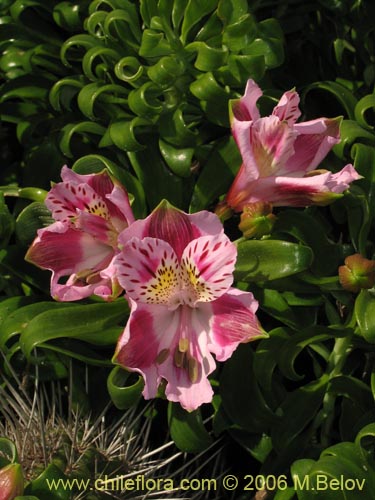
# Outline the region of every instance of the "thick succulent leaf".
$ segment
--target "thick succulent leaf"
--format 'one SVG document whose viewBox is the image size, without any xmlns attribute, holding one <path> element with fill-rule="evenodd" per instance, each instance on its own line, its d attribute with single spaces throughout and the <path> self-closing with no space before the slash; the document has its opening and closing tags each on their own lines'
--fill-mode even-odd
<svg viewBox="0 0 375 500">
<path fill-rule="evenodd" d="M 140 399 L 144 384 L 143 380 L 141 376 L 132 374 L 121 367 L 117 366 L 112 369 L 112 370 L 107 379 L 107 387 L 111 398 L 115 406 L 120 409 L 126 409 L 131 407 Z"/>
<path fill-rule="evenodd" d="M 235 272 L 235 279 L 247 282 L 256 282 L 260 283 L 293 275 L 305 270 L 311 265 L 313 258 L 312 250 L 309 247 L 280 240 L 270 240 L 254 241 L 243 241 L 238 244 L 238 253 Z"/>
<path fill-rule="evenodd" d="M 253 363 L 254 355 L 250 345 L 241 345 L 226 363 L 223 370 L 220 380 L 220 392 L 222 399 L 222 404 L 226 413 L 234 424 L 252 433 L 263 432 L 277 421 L 277 417 L 273 413 L 265 401 L 263 397 L 256 379 L 254 375 Z"/>
<path fill-rule="evenodd" d="M 113 345 L 117 340 L 121 332 L 121 326 L 115 327 L 120 320 L 124 321 L 128 313 L 127 302 L 121 299 L 113 303 L 76 305 L 68 307 L 64 307 L 58 310 L 49 310 L 36 315 L 27 325 L 22 331 L 20 339 L 20 344 L 23 351 L 28 358 L 31 354 L 32 350 L 36 347 L 58 338 L 77 339 L 96 345 Z"/>
<path fill-rule="evenodd" d="M 356 319 L 358 324 L 359 333 L 370 343 L 375 343 L 375 295 L 373 290 L 362 290 L 358 296 L 355 302 L 355 306 L 354 310 Z"/>
<path fill-rule="evenodd" d="M 315 416 L 323 401 L 327 386 L 328 380 L 328 376 L 322 376 L 320 379 L 309 383 L 304 386 L 289 393 L 286 397 L 280 408 L 281 417 L 273 426 L 271 434 L 272 440 L 275 450 L 280 451 L 286 448 L 295 437 L 304 430 Z"/>
<path fill-rule="evenodd" d="M 188 412 L 182 408 L 179 404 L 173 403 L 169 403 L 168 410 L 168 419 L 171 436 L 178 448 L 184 452 L 197 453 L 206 449 L 212 444 L 212 438 L 204 426 L 200 410 L 196 410 L 192 412 Z"/>
</svg>

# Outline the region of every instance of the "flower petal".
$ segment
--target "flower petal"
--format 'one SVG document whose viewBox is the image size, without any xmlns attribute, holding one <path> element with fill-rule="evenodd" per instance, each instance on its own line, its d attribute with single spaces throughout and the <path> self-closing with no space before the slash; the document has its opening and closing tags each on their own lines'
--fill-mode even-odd
<svg viewBox="0 0 375 500">
<path fill-rule="evenodd" d="M 111 282 L 107 279 L 102 279 L 97 272 L 104 268 L 110 263 L 113 253 L 111 247 L 102 244 L 88 234 L 73 228 L 66 223 L 57 222 L 48 227 L 38 231 L 38 235 L 26 254 L 26 260 L 44 269 L 52 270 L 51 287 L 51 295 L 59 300 L 77 300 L 95 293 L 97 288 L 101 286 L 99 295 L 111 296 Z M 70 276 L 66 284 L 59 284 L 59 279 Z"/>
<path fill-rule="evenodd" d="M 249 181 L 259 178 L 277 174 L 284 169 L 285 165 L 288 160 L 294 153 L 294 143 L 298 133 L 285 122 L 281 122 L 277 116 L 269 116 L 271 117 L 261 118 L 249 126 L 245 127 L 243 121 L 239 127 L 233 129 L 233 133 L 238 145 L 246 171 L 247 177 Z"/>
<path fill-rule="evenodd" d="M 211 330 L 210 337 L 211 341 L 208 346 L 209 350 L 214 353 L 218 361 L 223 361 L 229 358 L 240 343 L 248 342 L 265 335 L 260 326 L 255 314 L 258 307 L 258 303 L 250 292 L 243 292 L 232 287 L 228 292 L 218 299 L 210 304 L 212 308 Z"/>
<path fill-rule="evenodd" d="M 301 112 L 299 106 L 300 99 L 298 93 L 294 91 L 289 91 L 284 93 L 279 102 L 275 107 L 272 114 L 278 117 L 280 121 L 286 121 L 291 128 L 300 116 Z"/>
<path fill-rule="evenodd" d="M 164 199 L 154 210 L 151 214 L 148 221 L 147 236 L 163 240 L 169 243 L 176 253 L 179 260 L 186 246 L 194 237 L 193 227 L 192 226 L 188 215 L 172 206 Z"/>
<path fill-rule="evenodd" d="M 205 210 L 192 214 L 187 214 L 188 217 L 193 227 L 194 239 L 200 237 L 200 236 L 213 235 L 217 234 L 221 232 L 223 228 L 222 224 L 218 216 L 211 212 Z"/>
<path fill-rule="evenodd" d="M 298 133 L 285 122 L 282 122 L 275 116 L 268 117 L 259 119 L 254 125 L 250 131 L 250 138 L 251 146 L 260 176 L 261 177 L 279 174 L 283 169 L 287 161 L 294 154 L 294 143 Z"/>
<path fill-rule="evenodd" d="M 118 232 L 122 231 L 126 226 L 132 224 L 134 221 L 134 216 L 131 208 L 129 199 L 128 195 L 124 189 L 120 186 L 115 185 L 111 193 L 105 195 L 111 216 L 112 222 Z"/>
<path fill-rule="evenodd" d="M 168 382 L 166 387 L 165 394 L 170 401 L 178 402 L 188 411 L 194 410 L 204 403 L 212 401 L 213 391 L 207 377 L 216 367 L 215 361 L 207 348 L 207 336 L 209 329 L 209 310 L 204 303 L 202 308 L 191 308 L 187 306 L 180 307 L 177 311 L 179 315 L 178 322 L 178 328 L 175 333 L 174 341 L 172 345 L 172 357 L 168 358 L 165 362 L 160 364 L 159 373 Z"/>
<path fill-rule="evenodd" d="M 209 302 L 219 297 L 225 293 L 231 285 L 233 281 L 233 273 L 237 255 L 237 251 L 236 247 L 223 232 L 214 236 L 203 236 L 192 241 L 186 248 L 183 253 L 181 261 L 181 270 L 184 287 L 187 291 L 187 295 L 188 303 L 193 306 L 197 302 Z"/>
<path fill-rule="evenodd" d="M 339 129 L 341 118 L 337 119 L 330 119 L 323 118 L 315 120 L 301 123 L 294 125 L 294 130 L 298 132 L 298 136 L 294 144 L 295 153 L 289 159 L 286 168 L 283 173 L 299 173 L 298 176 L 302 176 L 309 171 L 315 169 L 322 161 L 335 144 L 340 141 L 339 133 Z"/>
<path fill-rule="evenodd" d="M 196 340 L 199 336 L 200 325 L 194 328 L 195 321 L 191 316 L 192 312 L 191 308 L 179 308 L 173 311 L 164 306 L 138 303 L 129 298 L 131 306 L 131 315 L 123 333 L 119 340 L 114 358 L 116 362 L 128 369 L 142 374 L 145 381 L 145 386 L 143 394 L 146 399 L 156 397 L 158 386 L 163 378 L 167 381 L 165 393 L 170 401 L 180 402 L 183 407 L 189 411 L 196 409 L 203 403 L 211 401 L 213 392 L 207 377 L 216 367 L 212 356 L 208 353 L 210 359 L 203 359 L 200 347 Z M 189 345 L 189 354 L 181 352 L 187 356 L 181 367 L 176 365 L 175 354 L 181 337 L 192 339 Z M 189 369 L 189 359 L 194 360 L 190 365 L 195 364 Z"/>
<path fill-rule="evenodd" d="M 122 252 L 116 257 L 115 261 L 118 271 L 118 279 L 120 284 L 131 298 L 137 301 L 152 304 L 170 305 L 179 292 L 179 266 L 176 254 L 171 246 L 166 242 L 159 239 L 146 237 L 142 240 L 137 238 L 132 238 L 124 247 Z"/>
<path fill-rule="evenodd" d="M 170 348 L 178 328 L 178 312 L 171 311 L 167 308 L 163 306 L 145 305 L 147 304 L 137 303 L 130 298 L 131 314 L 124 331 L 119 340 L 114 358 L 115 361 L 131 371 L 135 371 L 141 373 L 145 381 L 145 387 L 143 392 L 144 398 L 149 399 L 155 397 L 161 378 L 160 374 L 158 373 L 159 367 L 158 361 L 165 352 L 170 353 Z"/>
<path fill-rule="evenodd" d="M 105 219 L 109 219 L 109 212 L 106 202 L 97 194 L 93 188 L 86 184 L 76 184 L 69 182 L 61 182 L 53 186 L 46 198 L 45 203 L 47 207 L 52 213 L 53 218 L 58 221 L 65 221 L 74 218 L 77 214 L 77 210 L 85 211 L 102 217 Z"/>
<path fill-rule="evenodd" d="M 254 121 L 259 119 L 260 117 L 259 111 L 256 105 L 256 103 L 262 95 L 262 91 L 256 83 L 251 79 L 249 79 L 246 86 L 244 96 L 237 100 L 232 103 L 232 112 L 235 120 L 242 121 Z"/>
<path fill-rule="evenodd" d="M 115 248 L 117 247 L 117 233 L 114 229 L 111 223 L 113 221 L 109 221 L 97 215 L 83 211 L 77 210 L 77 215 L 75 219 L 74 227 L 84 232 L 89 234 L 97 240 L 102 242 Z"/>
<path fill-rule="evenodd" d="M 99 263 L 111 256 L 113 252 L 111 248 L 97 241 L 88 234 L 75 229 L 64 223 L 57 222 L 45 228 L 38 230 L 38 235 L 29 249 L 26 255 L 27 260 L 44 269 L 59 271 L 65 270 L 66 271 L 76 272 L 82 268 L 91 269 L 95 268 Z"/>
<path fill-rule="evenodd" d="M 360 176 L 350 163 L 344 167 L 340 172 L 334 174 L 328 172 L 312 176 L 299 178 L 289 177 L 269 177 L 259 179 L 249 184 L 247 188 L 247 197 L 242 199 L 236 206 L 236 210 L 242 210 L 245 204 L 261 201 L 269 202 L 276 206 L 291 206 L 302 207 L 314 204 L 325 205 L 333 201 L 344 191 L 349 188 L 350 183 L 360 178 Z"/>
<path fill-rule="evenodd" d="M 75 187 L 80 184 L 88 185 L 106 204 L 113 224 L 119 232 L 134 221 L 134 216 L 131 209 L 127 192 L 117 181 L 112 179 L 106 170 L 99 173 L 82 175 L 77 173 L 65 166 L 61 170 L 61 177 L 65 183 L 73 184 Z"/>
</svg>

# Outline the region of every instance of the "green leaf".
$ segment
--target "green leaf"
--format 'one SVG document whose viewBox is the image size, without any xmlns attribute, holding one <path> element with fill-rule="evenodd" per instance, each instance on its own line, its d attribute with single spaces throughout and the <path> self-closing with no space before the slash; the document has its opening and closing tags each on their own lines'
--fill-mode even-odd
<svg viewBox="0 0 375 500">
<path fill-rule="evenodd" d="M 161 92 L 159 87 L 152 82 L 147 82 L 140 87 L 131 91 L 128 97 L 128 104 L 130 109 L 137 115 L 143 118 L 151 120 L 161 114 L 163 107 L 162 102 L 158 98 Z"/>
<path fill-rule="evenodd" d="M 109 127 L 109 135 L 114 144 L 120 149 L 125 151 L 132 152 L 143 150 L 146 146 L 139 141 L 139 136 L 144 132 L 149 132 L 150 130 L 151 122 L 144 118 L 136 117 L 130 120 L 121 119 L 117 119 L 112 122 Z"/>
<path fill-rule="evenodd" d="M 66 1 L 62 1 L 57 4 L 54 8 L 53 13 L 53 18 L 58 25 L 68 31 L 75 31 L 80 29 L 81 25 L 81 20 L 79 11 L 80 10 L 76 7 L 80 5 L 78 3 L 74 4 L 70 2 Z"/>
<path fill-rule="evenodd" d="M 368 121 L 367 112 L 370 111 L 369 115 L 373 111 L 375 107 L 375 94 L 369 94 L 361 99 L 357 104 L 355 108 L 355 118 L 358 123 L 363 127 L 371 129 L 375 129 Z"/>
<path fill-rule="evenodd" d="M 311 345 L 315 345 L 319 343 L 336 337 L 343 336 L 347 333 L 346 330 L 337 332 L 334 329 L 317 325 L 294 334 L 282 344 L 277 352 L 277 358 L 279 367 L 284 376 L 292 380 L 302 380 L 306 375 L 297 373 L 294 365 L 299 354 L 307 347 Z"/>
<path fill-rule="evenodd" d="M 189 52 L 196 53 L 197 56 L 194 64 L 197 69 L 201 71 L 212 71 L 220 67 L 226 63 L 228 58 L 228 51 L 227 47 L 221 48 L 212 47 L 207 44 L 203 42 L 199 42 L 195 41 L 188 45 L 184 48 Z"/>
<path fill-rule="evenodd" d="M 331 392 L 337 395 L 344 396 L 354 402 L 356 407 L 362 410 L 363 413 L 373 408 L 373 399 L 371 390 L 366 383 L 353 377 L 345 375 L 341 375 L 331 378 L 328 388 L 328 392 Z"/>
<path fill-rule="evenodd" d="M 104 135 L 106 129 L 102 126 L 96 123 L 88 121 L 80 121 L 82 122 L 68 124 L 63 127 L 61 133 L 60 146 L 62 153 L 71 159 L 74 155 L 72 148 L 73 142 L 76 135 L 80 135 L 82 143 L 86 140 L 90 138 L 90 140 L 92 135 L 96 136 L 100 136 Z"/>
<path fill-rule="evenodd" d="M 228 430 L 230 436 L 234 439 L 254 457 L 258 462 L 263 463 L 272 450 L 272 442 L 270 436 L 263 433 L 261 434 L 252 434 L 247 431 L 240 429 L 233 428 Z"/>
<path fill-rule="evenodd" d="M 217 198 L 221 195 L 226 192 L 234 178 L 241 163 L 241 157 L 237 147 L 232 137 L 217 141 L 207 160 L 202 166 L 202 171 L 195 185 L 190 206 L 190 211 L 195 212 L 206 208 Z"/>
<path fill-rule="evenodd" d="M 190 90 L 193 95 L 199 99 L 202 108 L 206 114 L 209 121 L 222 127 L 229 127 L 228 103 L 231 97 L 233 97 L 230 93 L 230 89 L 221 85 L 217 80 L 212 72 L 206 72 L 197 78 L 190 86 Z"/>
<path fill-rule="evenodd" d="M 71 497 L 71 490 L 63 488 L 53 488 L 53 480 L 56 484 L 59 480 L 66 481 L 68 477 L 55 465 L 51 463 L 46 468 L 42 473 L 42 474 L 28 484 L 25 489 L 25 493 L 28 495 L 30 494 L 36 496 L 40 500 L 69 500 Z"/>
<path fill-rule="evenodd" d="M 330 94 L 334 98 L 338 101 L 345 111 L 350 120 L 352 120 L 355 118 L 354 114 L 354 110 L 357 104 L 357 101 L 353 94 L 353 92 L 343 85 L 339 83 L 331 81 L 323 81 L 319 82 L 315 82 L 307 86 L 302 94 L 302 102 L 306 101 L 306 97 L 309 92 L 315 90 L 323 90 Z M 344 135 L 341 129 L 341 137 Z M 345 120 L 342 125 L 347 121 Z"/>
<path fill-rule="evenodd" d="M 173 54 L 173 50 L 165 39 L 163 33 L 159 33 L 147 28 L 142 32 L 142 39 L 141 44 L 139 50 L 139 54 L 141 57 L 150 58 L 168 56 Z"/>
<path fill-rule="evenodd" d="M 28 326 L 33 319 L 44 312 L 49 311 L 53 314 L 56 310 L 75 307 L 75 304 L 63 303 L 51 302 L 38 302 L 20 307 L 15 310 L 8 315 L 1 324 L 0 337 L 0 347 L 4 349 L 9 339 L 15 335 L 21 334 Z"/>
<path fill-rule="evenodd" d="M 325 276 L 337 273 L 337 269 L 343 260 L 343 255 L 342 246 L 334 243 L 327 237 L 327 228 L 312 214 L 306 211 L 286 210 L 279 214 L 273 229 L 273 236 L 279 237 L 279 234 L 289 234 L 296 238 L 298 241 L 311 248 L 314 255 L 314 259 L 311 268 L 312 272 L 321 276 Z"/>
<path fill-rule="evenodd" d="M 375 144 L 375 134 L 364 128 L 359 125 L 356 121 L 352 120 L 344 120 L 341 125 L 340 130 L 340 135 L 341 139 L 340 143 L 334 146 L 333 150 L 338 157 L 344 160 L 349 157 L 351 148 L 353 145 L 359 142 L 373 147 Z"/>
<path fill-rule="evenodd" d="M 116 326 L 121 319 L 124 320 L 128 313 L 128 308 L 125 300 L 121 299 L 113 303 L 97 304 L 89 304 L 73 306 L 59 310 L 50 310 L 39 314 L 30 321 L 23 331 L 20 338 L 20 345 L 27 358 L 31 355 L 32 350 L 37 346 L 58 338 L 73 338 L 81 340 L 97 345 L 111 345 L 115 343 L 121 332 L 121 326 Z"/>
<path fill-rule="evenodd" d="M 16 234 L 20 243 L 26 246 L 30 244 L 36 236 L 39 228 L 45 227 L 55 221 L 51 218 L 51 213 L 43 203 L 33 202 L 24 209 L 22 211 L 17 218 L 16 223 Z"/>
<path fill-rule="evenodd" d="M 375 295 L 374 291 L 370 290 L 361 290 L 355 302 L 354 312 L 358 326 L 359 332 L 367 341 L 371 343 L 375 343 Z"/>
<path fill-rule="evenodd" d="M 79 91 L 77 101 L 79 108 L 86 117 L 92 120 L 102 119 L 108 114 L 113 114 L 115 119 L 120 115 L 118 107 L 122 105 L 127 109 L 127 101 L 128 91 L 121 86 L 112 84 L 105 85 L 101 82 L 95 82 L 86 85 Z M 112 111 L 113 102 L 116 104 Z"/>
<path fill-rule="evenodd" d="M 257 26 L 254 17 L 248 13 L 244 12 L 240 15 L 235 17 L 233 16 L 229 24 L 225 27 L 223 35 L 223 42 L 234 52 L 238 52 L 251 43 L 255 39 L 257 32 Z M 224 5 L 222 1 L 220 5 Z M 237 1 L 232 3 L 237 4 Z M 264 62 L 264 57 L 262 57 L 262 58 Z"/>
<path fill-rule="evenodd" d="M 177 403 L 172 403 L 170 402 L 168 406 L 168 419 L 171 436 L 177 447 L 184 452 L 197 453 L 206 449 L 212 444 L 212 438 L 204 426 L 201 415 L 200 410 L 189 412 L 185 410 Z"/>
<path fill-rule="evenodd" d="M 248 282 L 264 282 L 273 280 L 296 274 L 307 269 L 312 264 L 313 256 L 311 249 L 305 246 L 278 240 L 268 240 L 254 241 L 246 241 L 238 243 L 238 253 L 235 271 L 234 275 L 236 280 Z"/>
<path fill-rule="evenodd" d="M 17 449 L 14 443 L 9 439 L 5 437 L 0 437 L 0 469 L 11 463 L 18 463 L 18 456 Z"/>
<path fill-rule="evenodd" d="M 26 75 L 28 76 L 21 76 L 13 80 L 8 81 L 2 85 L 0 96 L 0 103 L 10 99 L 21 99 L 46 100 L 48 96 L 48 90 L 50 86 L 50 82 L 44 78 L 36 76 Z"/>
<path fill-rule="evenodd" d="M 7 319 L 10 314 L 28 304 L 31 302 L 35 301 L 35 298 L 28 297 L 22 296 L 16 296 L 9 298 L 3 298 L 0 302 L 0 327 L 2 327 L 3 321 Z"/>
<path fill-rule="evenodd" d="M 0 192 L 0 248 L 7 245 L 12 234 L 15 226 L 14 220 L 6 204 L 4 199 L 4 195 Z"/>
<path fill-rule="evenodd" d="M 158 148 L 158 144 L 155 136 L 148 136 L 148 148 L 137 152 L 128 153 L 128 156 L 138 178 L 144 188 L 146 196 L 150 209 L 158 205 L 162 199 L 167 199 L 174 205 L 184 209 L 190 197 L 190 187 L 192 183 L 189 179 L 183 179 L 173 174 L 168 168 L 164 162 Z"/>
<path fill-rule="evenodd" d="M 189 0 L 189 1 L 185 9 L 184 15 L 181 28 L 181 39 L 183 44 L 185 44 L 189 36 L 189 34 L 197 23 L 203 18 L 209 14 L 214 10 L 217 5 L 217 0 L 207 0 L 204 2 L 197 0 Z"/>
<path fill-rule="evenodd" d="M 115 366 L 112 370 L 107 379 L 107 386 L 109 394 L 115 406 L 119 409 L 127 409 L 134 405 L 140 399 L 144 384 L 143 379 L 141 376 L 133 374 L 125 370 L 119 366 Z M 132 383 L 135 376 L 136 381 Z"/>
<path fill-rule="evenodd" d="M 312 460 L 299 460 L 294 463 L 291 469 L 292 470 L 293 482 L 299 500 L 310 500 L 312 496 L 326 500 L 356 500 L 359 496 L 363 498 L 371 498 L 375 486 L 374 461 L 364 454 L 358 443 L 342 442 L 328 448 L 321 453 L 320 457 L 316 462 Z"/>
<path fill-rule="evenodd" d="M 244 344 L 239 346 L 232 356 L 225 364 L 220 380 L 220 392 L 222 399 L 222 404 L 225 411 L 234 424 L 252 433 L 263 432 L 276 422 L 276 417 L 266 403 L 259 388 L 254 372 L 253 365 L 254 355 L 252 349 L 249 345 Z"/>
<path fill-rule="evenodd" d="M 182 177 L 189 177 L 191 174 L 192 160 L 194 153 L 194 148 L 177 148 L 160 139 L 159 144 L 160 151 L 166 163 L 173 173 Z"/>
<path fill-rule="evenodd" d="M 324 375 L 319 379 L 311 382 L 299 388 L 288 394 L 280 408 L 282 415 L 281 419 L 276 423 L 272 429 L 271 435 L 273 444 L 275 449 L 280 452 L 287 447 L 290 442 L 303 431 L 315 416 L 322 403 L 326 390 L 328 382 L 328 376 Z"/>
<path fill-rule="evenodd" d="M 269 338 L 263 340 L 258 344 L 254 358 L 254 372 L 260 386 L 269 393 L 272 393 L 272 380 L 274 371 L 277 366 L 277 354 L 291 335 L 291 331 L 284 327 L 280 327 L 269 332 Z"/>
<path fill-rule="evenodd" d="M 310 322 L 309 316 L 305 314 L 301 321 L 297 316 L 296 311 L 290 307 L 281 293 L 276 290 L 260 288 L 256 290 L 253 284 L 252 289 L 260 305 L 261 309 L 271 316 L 277 319 L 286 325 L 294 328 L 298 328 L 302 326 L 306 326 L 306 321 Z"/>
</svg>

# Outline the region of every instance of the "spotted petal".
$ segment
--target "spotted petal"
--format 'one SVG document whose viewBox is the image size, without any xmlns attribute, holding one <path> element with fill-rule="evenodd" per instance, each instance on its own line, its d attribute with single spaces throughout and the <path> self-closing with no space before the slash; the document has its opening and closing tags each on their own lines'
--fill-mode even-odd
<svg viewBox="0 0 375 500">
<path fill-rule="evenodd" d="M 146 237 L 142 240 L 134 237 L 125 245 L 122 252 L 116 257 L 115 264 L 118 270 L 118 279 L 120 284 L 126 291 L 129 297 L 134 300 L 150 304 L 170 305 L 179 291 L 179 264 L 176 254 L 171 246 L 166 242 L 159 239 Z"/>
<path fill-rule="evenodd" d="M 237 253 L 236 247 L 222 231 L 220 234 L 213 236 L 203 236 L 192 241 L 186 248 L 183 253 L 181 261 L 181 268 L 182 278 L 184 283 L 183 287 L 188 291 L 190 305 L 195 305 L 196 302 L 209 302 L 219 297 L 225 293 L 233 282 L 233 274 Z"/>
<path fill-rule="evenodd" d="M 109 219 L 109 212 L 106 202 L 97 194 L 93 188 L 86 184 L 76 184 L 69 182 L 61 182 L 53 186 L 45 201 L 46 206 L 52 213 L 53 218 L 58 221 L 64 221 L 73 218 L 77 215 L 77 209 L 91 213 L 102 217 L 105 219 Z"/>
<path fill-rule="evenodd" d="M 275 107 L 272 114 L 278 117 L 280 121 L 286 121 L 289 126 L 293 126 L 301 114 L 299 107 L 299 103 L 300 99 L 298 93 L 294 91 L 289 91 L 284 93 L 279 102 Z"/>
</svg>

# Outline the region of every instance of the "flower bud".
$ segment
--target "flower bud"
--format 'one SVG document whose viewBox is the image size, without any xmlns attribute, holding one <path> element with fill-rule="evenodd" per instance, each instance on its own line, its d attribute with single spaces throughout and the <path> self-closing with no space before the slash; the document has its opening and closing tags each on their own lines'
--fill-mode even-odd
<svg viewBox="0 0 375 500">
<path fill-rule="evenodd" d="M 241 216 L 241 221 L 238 227 L 239 227 L 245 238 L 259 238 L 271 232 L 276 219 L 275 215 L 272 212 L 272 206 L 270 203 L 262 202 L 255 202 L 257 203 L 248 204 L 244 206 Z"/>
<path fill-rule="evenodd" d="M 22 470 L 21 465 L 13 463 L 15 464 L 10 464 L 0 469 L 0 500 L 12 500 L 18 496 L 22 495 L 24 490 L 24 482 Z"/>
<path fill-rule="evenodd" d="M 217 204 L 217 205 L 214 211 L 216 215 L 220 218 L 221 222 L 225 222 L 227 220 L 233 215 L 233 211 L 231 207 L 228 205 L 226 201 L 222 201 Z"/>
<path fill-rule="evenodd" d="M 354 254 L 345 259 L 345 265 L 339 267 L 338 271 L 340 283 L 344 289 L 355 293 L 359 292 L 362 288 L 368 289 L 373 287 L 375 283 L 375 261 L 367 259 L 358 254 Z"/>
</svg>

